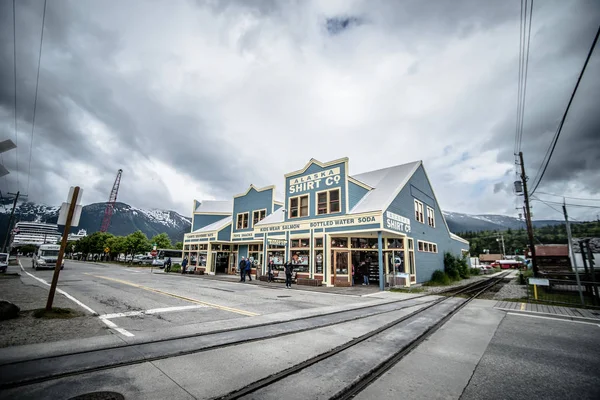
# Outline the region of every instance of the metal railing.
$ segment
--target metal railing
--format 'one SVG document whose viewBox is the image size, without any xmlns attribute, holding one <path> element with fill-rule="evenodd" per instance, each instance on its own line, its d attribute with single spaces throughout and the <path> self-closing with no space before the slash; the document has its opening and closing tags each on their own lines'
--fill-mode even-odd
<svg viewBox="0 0 600 400">
<path fill-rule="evenodd" d="M 600 284 L 582 280 L 581 285 L 583 297 L 583 305 L 580 297 L 577 283 L 575 281 L 554 279 L 541 279 L 541 281 L 547 281 L 540 284 L 531 284 L 535 281 L 530 281 L 527 285 L 527 289 L 528 301 L 556 304 L 559 305 L 567 305 L 590 308 L 600 308 Z"/>
</svg>

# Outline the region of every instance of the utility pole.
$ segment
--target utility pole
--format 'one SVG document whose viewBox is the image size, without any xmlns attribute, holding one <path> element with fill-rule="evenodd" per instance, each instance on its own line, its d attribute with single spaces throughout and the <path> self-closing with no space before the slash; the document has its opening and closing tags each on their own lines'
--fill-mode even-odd
<svg viewBox="0 0 600 400">
<path fill-rule="evenodd" d="M 6 236 L 2 247 L 2 252 L 6 252 L 8 241 L 12 228 L 12 224 L 14 216 L 14 214 L 17 202 L 20 195 L 19 191 L 16 192 L 18 193 L 8 193 L 9 195 L 13 195 L 15 196 L 12 209 L 9 220 L 7 228 Z M 27 195 L 23 195 L 24 198 Z"/>
<path fill-rule="evenodd" d="M 506 256 L 505 246 L 504 241 L 503 234 L 499 233 L 498 232 L 498 237 L 496 240 L 501 243 L 502 253 L 504 259 Z"/>
<path fill-rule="evenodd" d="M 578 290 L 580 296 L 580 300 L 583 307 L 585 305 L 580 279 L 576 261 L 573 249 L 572 237 L 571 230 L 566 207 L 565 201 L 563 198 L 563 211 L 566 223 L 566 227 L 568 239 L 569 253 L 575 271 L 576 279 Z"/>
<path fill-rule="evenodd" d="M 535 278 L 539 273 L 537 265 L 535 248 L 533 228 L 531 220 L 530 210 L 529 197 L 527 186 L 527 176 L 526 176 L 523 158 L 523 153 L 519 151 L 519 156 L 521 168 L 521 179 L 523 183 L 523 187 L 525 206 L 525 217 L 526 221 L 531 253 L 532 259 L 532 267 Z"/>
<path fill-rule="evenodd" d="M 53 276 L 46 307 L 46 311 L 51 311 L 60 271 L 67 242 L 67 237 L 70 230 L 73 218 L 77 204 L 80 191 L 80 187 L 74 187 L 72 197 L 69 206 L 61 242 L 61 245 L 56 263 Z"/>
</svg>

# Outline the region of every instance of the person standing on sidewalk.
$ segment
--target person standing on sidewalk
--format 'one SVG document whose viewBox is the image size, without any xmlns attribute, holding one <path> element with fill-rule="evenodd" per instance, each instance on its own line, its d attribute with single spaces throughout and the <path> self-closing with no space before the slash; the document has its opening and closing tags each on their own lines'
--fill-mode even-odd
<svg viewBox="0 0 600 400">
<path fill-rule="evenodd" d="M 252 281 L 251 272 L 251 271 L 252 264 L 249 258 L 247 258 L 246 261 L 245 270 L 250 282 Z"/>
<path fill-rule="evenodd" d="M 186 267 L 188 263 L 187 257 L 183 259 L 181 266 L 181 273 L 184 274 L 185 274 Z"/>
<path fill-rule="evenodd" d="M 267 282 L 273 282 L 273 278 L 274 272 L 273 274 L 274 268 L 274 264 L 273 260 L 270 260 L 268 266 L 268 278 Z"/>
<path fill-rule="evenodd" d="M 240 278 L 240 282 L 245 282 L 246 263 L 245 258 L 246 257 L 241 257 L 241 259 L 239 263 Z"/>
<path fill-rule="evenodd" d="M 286 288 L 291 288 L 292 281 L 293 265 L 290 261 L 288 261 L 284 264 L 284 268 L 286 277 Z"/>
</svg>

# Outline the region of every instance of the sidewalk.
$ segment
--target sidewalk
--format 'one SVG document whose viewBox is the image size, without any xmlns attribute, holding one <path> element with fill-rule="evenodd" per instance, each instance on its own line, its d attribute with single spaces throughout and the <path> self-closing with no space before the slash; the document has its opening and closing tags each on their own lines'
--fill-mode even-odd
<svg viewBox="0 0 600 400">
<path fill-rule="evenodd" d="M 494 307 L 494 308 L 515 313 L 530 314 L 542 316 L 566 319 L 577 321 L 596 321 L 600 323 L 600 310 L 564 307 L 560 306 L 527 303 L 525 302 L 499 301 Z"/>
<path fill-rule="evenodd" d="M 4 275 L 0 280 L 0 299 L 8 301 L 20 307 L 20 317 L 10 320 L 0 321 L 0 347 L 17 346 L 26 344 L 48 342 L 71 339 L 78 339 L 110 334 L 109 330 L 99 319 L 88 314 L 76 304 L 57 292 L 54 298 L 53 307 L 72 309 L 80 313 L 80 316 L 67 319 L 46 319 L 33 317 L 33 310 L 45 308 L 49 293 L 48 288 L 29 276 L 17 266 L 10 265 L 6 274 L 19 274 L 14 276 Z"/>
<path fill-rule="evenodd" d="M 298 285 L 294 283 L 292 286 L 292 290 L 296 290 L 309 291 L 323 293 L 361 297 L 366 296 L 372 296 L 378 293 L 384 293 L 379 290 L 379 285 L 357 285 L 349 287 L 306 286 L 304 285 Z M 183 277 L 189 277 L 202 279 L 222 281 L 236 283 L 236 282 L 241 284 L 239 275 L 227 275 L 223 274 L 213 275 L 196 275 L 188 274 L 184 275 L 176 273 L 168 273 L 168 274 L 161 270 L 161 271 L 154 271 L 155 274 L 172 275 L 179 275 Z M 285 288 L 285 283 L 282 281 L 278 281 L 269 283 L 253 278 L 252 281 L 247 280 L 242 284 L 252 285 L 276 289 L 281 289 Z"/>
</svg>

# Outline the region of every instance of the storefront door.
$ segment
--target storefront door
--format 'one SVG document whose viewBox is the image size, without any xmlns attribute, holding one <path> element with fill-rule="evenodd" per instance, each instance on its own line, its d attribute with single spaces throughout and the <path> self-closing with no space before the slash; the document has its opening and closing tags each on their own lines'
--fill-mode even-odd
<svg viewBox="0 0 600 400">
<path fill-rule="evenodd" d="M 350 251 L 332 251 L 331 275 L 331 284 L 339 286 L 347 286 L 350 284 L 348 276 L 349 272 L 349 261 Z"/>
<path fill-rule="evenodd" d="M 237 253 L 231 253 L 229 259 L 229 274 L 236 274 L 237 266 Z"/>
</svg>

